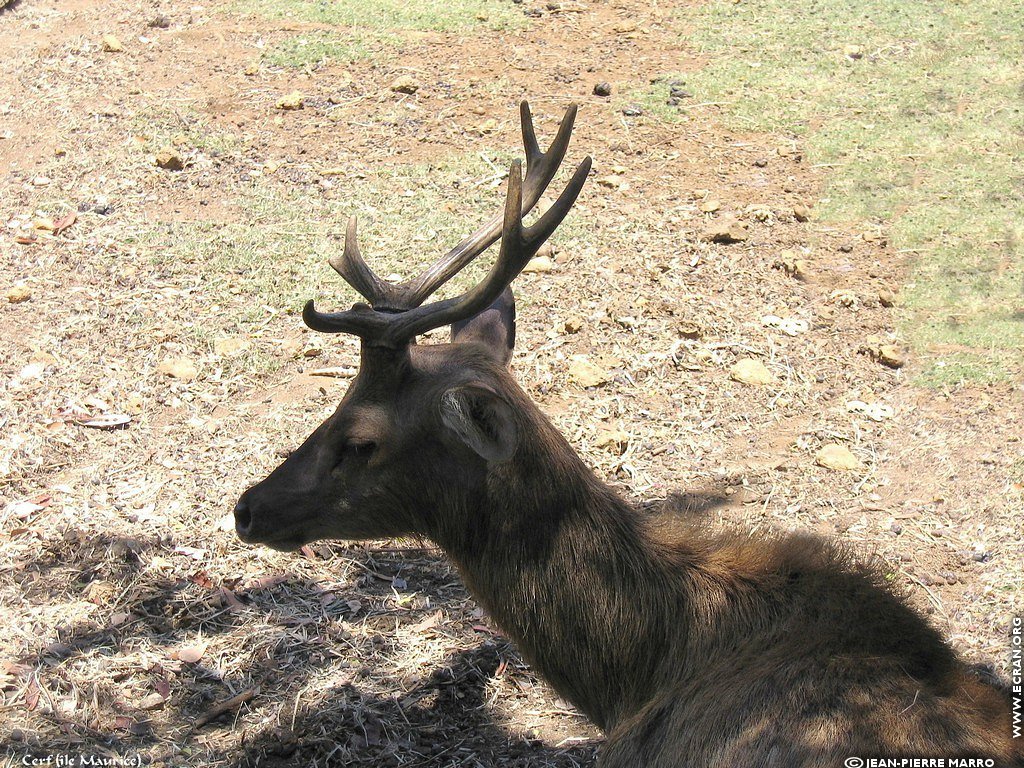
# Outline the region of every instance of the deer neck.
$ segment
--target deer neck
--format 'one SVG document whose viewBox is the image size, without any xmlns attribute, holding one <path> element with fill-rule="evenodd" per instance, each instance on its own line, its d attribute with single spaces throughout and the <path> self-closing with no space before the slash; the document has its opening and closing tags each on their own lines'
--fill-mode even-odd
<svg viewBox="0 0 1024 768">
<path fill-rule="evenodd" d="M 467 514 L 474 522 L 459 536 L 439 542 L 455 562 L 471 592 L 535 668 L 563 695 L 605 730 L 610 730 L 621 718 L 640 707 L 660 675 L 656 660 L 668 657 L 669 646 L 678 648 L 686 643 L 685 616 L 689 615 L 685 574 L 671 568 L 648 541 L 637 513 L 588 469 L 556 430 L 537 412 L 536 439 L 513 460 L 488 471 L 486 487 Z"/>
</svg>

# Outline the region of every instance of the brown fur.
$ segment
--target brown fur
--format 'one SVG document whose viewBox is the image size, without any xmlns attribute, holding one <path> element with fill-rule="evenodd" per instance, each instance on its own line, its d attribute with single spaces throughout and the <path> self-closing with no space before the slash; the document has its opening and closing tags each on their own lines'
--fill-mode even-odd
<svg viewBox="0 0 1024 768">
<path fill-rule="evenodd" d="M 877 572 L 829 541 L 809 536 L 759 537 L 709 532 L 692 519 L 642 516 L 598 480 L 520 389 L 502 364 L 483 345 L 464 343 L 394 351 L 364 349 L 363 368 L 336 414 L 266 481 L 247 492 L 239 505 L 239 535 L 286 549 L 315 538 L 420 534 L 434 539 L 456 563 L 469 589 L 545 678 L 609 734 L 600 764 L 606 768 L 676 766 L 839 766 L 845 757 L 988 757 L 1004 768 L 1024 765 L 1021 744 L 1010 739 L 1008 696 L 970 673 L 936 631 L 889 590 Z M 446 428 L 438 413 L 444 393 L 470 387 L 466 418 L 482 422 L 510 417 L 518 443 L 508 460 L 486 461 Z M 369 459 L 342 447 L 348 435 L 368 436 L 357 409 L 373 407 L 375 448 Z M 483 423 L 483 439 L 498 439 L 492 425 Z"/>
</svg>

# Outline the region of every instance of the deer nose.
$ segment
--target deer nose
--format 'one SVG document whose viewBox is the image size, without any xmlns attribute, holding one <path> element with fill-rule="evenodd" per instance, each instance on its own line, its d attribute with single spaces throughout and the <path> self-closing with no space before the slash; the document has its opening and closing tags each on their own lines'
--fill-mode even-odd
<svg viewBox="0 0 1024 768">
<path fill-rule="evenodd" d="M 253 518 L 252 513 L 247 500 L 244 494 L 237 503 L 234 509 L 234 515 L 236 531 L 237 535 L 244 540 L 251 533 Z"/>
</svg>

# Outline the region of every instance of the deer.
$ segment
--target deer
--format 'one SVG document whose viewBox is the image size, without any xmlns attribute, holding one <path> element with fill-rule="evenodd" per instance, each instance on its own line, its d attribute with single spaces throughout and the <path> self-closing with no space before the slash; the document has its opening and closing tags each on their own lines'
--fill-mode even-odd
<svg viewBox="0 0 1024 768">
<path fill-rule="evenodd" d="M 335 412 L 262 481 L 243 492 L 233 512 L 239 539 L 287 552 L 319 539 L 364 540 L 417 537 L 435 542 L 454 564 L 469 591 L 537 672 L 606 734 L 598 763 L 603 768 L 761 766 L 839 766 L 848 758 L 938 757 L 979 759 L 978 766 L 1024 766 L 1024 740 L 1011 740 L 1009 695 L 997 678 L 970 667 L 886 580 L 879 566 L 829 539 L 801 533 L 757 534 L 713 529 L 696 515 L 646 514 L 598 478 L 516 382 L 510 370 L 517 326 L 511 283 L 570 212 L 592 168 L 586 156 L 551 206 L 530 227 L 522 223 L 549 185 L 565 156 L 577 111 L 569 107 L 547 152 L 538 146 L 529 105 L 520 108 L 526 173 L 518 160 L 511 162 L 503 210 L 415 279 L 393 284 L 378 277 L 359 253 L 356 217 L 348 220 L 343 251 L 330 257 L 330 266 L 365 300 L 342 312 L 320 312 L 311 299 L 301 312 L 305 324 L 317 332 L 353 334 L 360 339 L 359 369 Z M 454 298 L 423 302 L 499 238 L 499 253 L 482 282 Z M 449 326 L 450 343 L 416 344 L 416 336 Z"/>
</svg>

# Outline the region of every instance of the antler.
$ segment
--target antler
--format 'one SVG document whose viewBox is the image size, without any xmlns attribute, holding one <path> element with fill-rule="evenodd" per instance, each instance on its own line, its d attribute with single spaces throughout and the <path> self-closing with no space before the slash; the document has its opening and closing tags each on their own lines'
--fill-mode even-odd
<svg viewBox="0 0 1024 768">
<path fill-rule="evenodd" d="M 377 310 L 400 312 L 415 308 L 476 257 L 494 243 L 502 233 L 503 216 L 497 214 L 477 231 L 466 238 L 418 277 L 396 285 L 388 283 L 377 276 L 361 257 L 357 242 L 357 222 L 354 216 L 349 219 L 343 252 L 329 259 L 330 265 Z M 549 184 L 562 161 L 568 146 L 577 110 L 575 105 L 570 106 L 562 120 L 555 138 L 546 152 L 541 152 L 536 138 L 529 104 L 523 100 L 520 106 L 522 132 L 527 168 L 523 189 L 521 214 L 526 215 L 534 207 Z"/>
<path fill-rule="evenodd" d="M 365 304 L 356 304 L 351 310 L 338 313 L 322 313 L 317 311 L 312 300 L 305 305 L 303 315 L 304 322 L 314 330 L 331 333 L 349 333 L 359 336 L 366 344 L 400 349 L 418 334 L 471 317 L 490 306 L 521 271 L 543 243 L 556 229 L 568 213 L 578 196 L 590 171 L 591 158 L 587 157 L 580 164 L 569 183 L 551 207 L 531 227 L 524 227 L 522 219 L 524 185 L 520 161 L 514 161 L 511 166 L 505 208 L 501 226 L 501 247 L 498 257 L 484 280 L 461 296 L 416 307 L 398 313 L 377 311 Z"/>
</svg>

